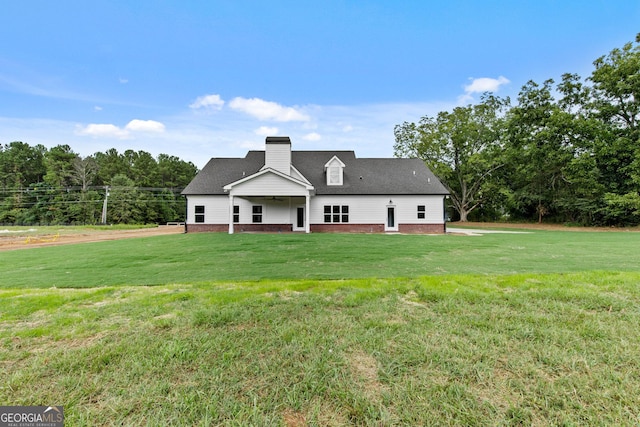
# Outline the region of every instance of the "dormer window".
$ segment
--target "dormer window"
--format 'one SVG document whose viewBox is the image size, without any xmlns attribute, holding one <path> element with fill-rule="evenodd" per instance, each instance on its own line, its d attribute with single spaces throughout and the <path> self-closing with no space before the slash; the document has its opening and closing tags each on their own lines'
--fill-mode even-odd
<svg viewBox="0 0 640 427">
<path fill-rule="evenodd" d="M 336 156 L 335 156 L 327 162 L 324 167 L 325 168 L 327 184 L 329 186 L 338 186 L 343 185 L 343 171 L 345 164 Z"/>
<path fill-rule="evenodd" d="M 341 172 L 342 172 L 341 168 L 338 166 L 331 166 L 329 169 L 329 180 L 328 185 L 341 185 L 342 183 L 342 176 Z"/>
</svg>

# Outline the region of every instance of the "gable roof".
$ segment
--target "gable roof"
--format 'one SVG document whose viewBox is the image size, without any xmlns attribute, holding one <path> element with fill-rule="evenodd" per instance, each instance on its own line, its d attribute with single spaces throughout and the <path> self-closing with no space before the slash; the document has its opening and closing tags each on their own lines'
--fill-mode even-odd
<svg viewBox="0 0 640 427">
<path fill-rule="evenodd" d="M 223 190 L 228 191 L 234 187 L 240 185 L 244 183 L 258 178 L 261 176 L 271 174 L 279 177 L 285 180 L 285 181 L 289 181 L 295 184 L 303 187 L 309 190 L 313 189 L 312 185 L 308 183 L 295 178 L 275 169 L 267 167 L 262 167 L 260 171 L 254 174 L 245 177 L 237 181 L 230 183 L 223 187 Z"/>
<path fill-rule="evenodd" d="M 291 151 L 292 165 L 314 186 L 316 195 L 362 195 L 395 194 L 446 195 L 450 193 L 420 159 L 399 158 L 356 158 L 354 151 Z M 249 151 L 244 158 L 212 158 L 183 191 L 183 195 L 205 195 L 226 194 L 223 187 L 229 184 L 240 180 L 256 173 L 264 166 L 265 151 Z M 335 156 L 345 164 L 342 186 L 327 186 L 324 165 Z"/>
</svg>

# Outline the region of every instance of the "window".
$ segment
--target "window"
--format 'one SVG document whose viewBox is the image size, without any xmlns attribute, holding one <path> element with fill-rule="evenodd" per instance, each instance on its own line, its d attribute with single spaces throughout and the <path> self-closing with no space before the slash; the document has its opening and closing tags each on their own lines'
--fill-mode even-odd
<svg viewBox="0 0 640 427">
<path fill-rule="evenodd" d="M 238 205 L 234 205 L 233 208 L 233 222 L 235 223 L 239 223 L 240 221 L 240 209 Z"/>
<path fill-rule="evenodd" d="M 254 205 L 252 208 L 252 222 L 255 223 L 262 223 L 263 206 L 259 205 Z"/>
<path fill-rule="evenodd" d="M 205 221 L 205 209 L 204 205 L 196 205 L 195 208 L 195 222 L 198 223 L 204 223 Z"/>
<path fill-rule="evenodd" d="M 426 213 L 426 206 L 424 205 L 418 205 L 417 208 L 417 218 L 420 219 L 425 219 Z"/>
<path fill-rule="evenodd" d="M 328 184 L 331 185 L 339 185 L 341 184 L 340 179 L 341 178 L 340 173 L 341 171 L 339 166 L 333 166 L 329 168 L 329 180 Z"/>
<path fill-rule="evenodd" d="M 349 206 L 345 205 L 324 205 L 324 223 L 349 223 Z"/>
<path fill-rule="evenodd" d="M 343 205 L 342 208 L 342 217 L 341 222 L 346 223 L 350 222 L 349 221 L 349 207 L 345 205 Z"/>
<path fill-rule="evenodd" d="M 345 165 L 337 156 L 333 156 L 324 166 L 324 170 L 326 175 L 326 181 L 327 185 L 332 186 L 339 186 L 343 185 L 343 172 Z"/>
</svg>

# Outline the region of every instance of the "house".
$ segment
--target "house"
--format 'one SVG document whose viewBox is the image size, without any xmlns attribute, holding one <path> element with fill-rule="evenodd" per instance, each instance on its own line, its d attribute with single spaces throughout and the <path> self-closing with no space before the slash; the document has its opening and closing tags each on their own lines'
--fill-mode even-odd
<svg viewBox="0 0 640 427">
<path fill-rule="evenodd" d="M 292 151 L 290 137 L 266 137 L 265 151 L 249 151 L 245 158 L 212 158 L 182 192 L 187 201 L 186 232 L 212 231 L 217 232 L 359 232 L 445 233 L 444 206 L 448 191 L 421 160 L 393 158 L 357 158 L 354 151 Z"/>
</svg>

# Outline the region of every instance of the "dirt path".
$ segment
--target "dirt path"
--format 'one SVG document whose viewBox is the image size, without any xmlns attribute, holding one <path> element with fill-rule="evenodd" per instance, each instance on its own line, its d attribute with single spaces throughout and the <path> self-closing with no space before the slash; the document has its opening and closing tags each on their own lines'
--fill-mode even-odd
<svg viewBox="0 0 640 427">
<path fill-rule="evenodd" d="M 33 226 L 33 231 L 22 233 L 0 233 L 0 251 L 23 249 L 48 246 L 54 246 L 68 244 L 113 240 L 171 234 L 184 233 L 184 225 L 171 226 L 161 226 L 153 228 L 146 228 L 127 230 L 83 230 L 71 229 L 70 231 L 62 228 L 56 233 L 52 233 L 51 228 L 47 228 L 46 234 L 39 234 L 37 228 Z"/>
</svg>

